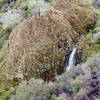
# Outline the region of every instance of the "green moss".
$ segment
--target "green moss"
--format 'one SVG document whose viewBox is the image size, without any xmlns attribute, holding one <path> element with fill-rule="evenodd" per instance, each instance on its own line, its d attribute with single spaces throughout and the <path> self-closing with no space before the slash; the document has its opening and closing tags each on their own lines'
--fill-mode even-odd
<svg viewBox="0 0 100 100">
<path fill-rule="evenodd" d="M 6 32 L 2 29 L 0 29 L 0 35 L 3 37 L 7 35 Z"/>
<path fill-rule="evenodd" d="M 62 53 L 59 53 L 55 55 L 60 58 L 61 57 L 64 55 Z"/>
<path fill-rule="evenodd" d="M 52 69 L 50 68 L 52 68 L 50 64 L 47 64 L 47 69 L 50 70 Z"/>
<path fill-rule="evenodd" d="M 6 37 L 2 37 L 0 40 L 0 49 L 1 49 L 6 39 Z"/>
</svg>

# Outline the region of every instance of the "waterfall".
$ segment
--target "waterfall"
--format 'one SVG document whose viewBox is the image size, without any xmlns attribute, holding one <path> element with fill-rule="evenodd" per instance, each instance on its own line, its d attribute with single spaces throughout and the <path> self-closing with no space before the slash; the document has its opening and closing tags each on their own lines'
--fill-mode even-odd
<svg viewBox="0 0 100 100">
<path fill-rule="evenodd" d="M 75 58 L 76 50 L 78 49 L 74 48 L 69 58 L 69 60 L 68 64 L 66 68 L 66 70 L 68 70 L 75 65 Z"/>
</svg>

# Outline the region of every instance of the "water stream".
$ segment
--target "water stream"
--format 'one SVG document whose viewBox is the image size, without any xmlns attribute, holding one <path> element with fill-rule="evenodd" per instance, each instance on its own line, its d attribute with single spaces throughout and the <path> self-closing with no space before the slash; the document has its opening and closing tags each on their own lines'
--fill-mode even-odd
<svg viewBox="0 0 100 100">
<path fill-rule="evenodd" d="M 66 70 L 68 70 L 75 65 L 75 56 L 77 49 L 75 47 L 70 55 L 68 65 L 66 66 Z"/>
</svg>

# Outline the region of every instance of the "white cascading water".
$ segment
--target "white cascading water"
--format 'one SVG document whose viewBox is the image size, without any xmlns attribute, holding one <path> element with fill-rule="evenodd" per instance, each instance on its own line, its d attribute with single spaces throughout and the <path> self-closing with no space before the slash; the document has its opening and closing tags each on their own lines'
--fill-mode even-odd
<svg viewBox="0 0 100 100">
<path fill-rule="evenodd" d="M 75 65 L 75 58 L 76 50 L 78 49 L 74 48 L 69 58 L 69 60 L 68 64 L 66 68 L 66 70 L 68 70 Z"/>
</svg>

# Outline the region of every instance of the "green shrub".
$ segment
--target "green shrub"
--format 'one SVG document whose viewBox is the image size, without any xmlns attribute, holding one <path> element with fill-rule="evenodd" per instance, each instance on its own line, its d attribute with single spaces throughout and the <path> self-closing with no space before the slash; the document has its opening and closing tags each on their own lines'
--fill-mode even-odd
<svg viewBox="0 0 100 100">
<path fill-rule="evenodd" d="M 48 83 L 50 84 L 45 83 L 41 80 L 30 79 L 32 80 L 28 81 L 24 81 L 18 86 L 16 91 L 16 95 L 11 97 L 11 100 L 43 100 L 43 98 L 46 98 L 46 100 L 50 100 L 51 96 L 51 95 L 54 91 L 55 89 L 56 91 L 56 87 L 54 83 Z"/>
</svg>

